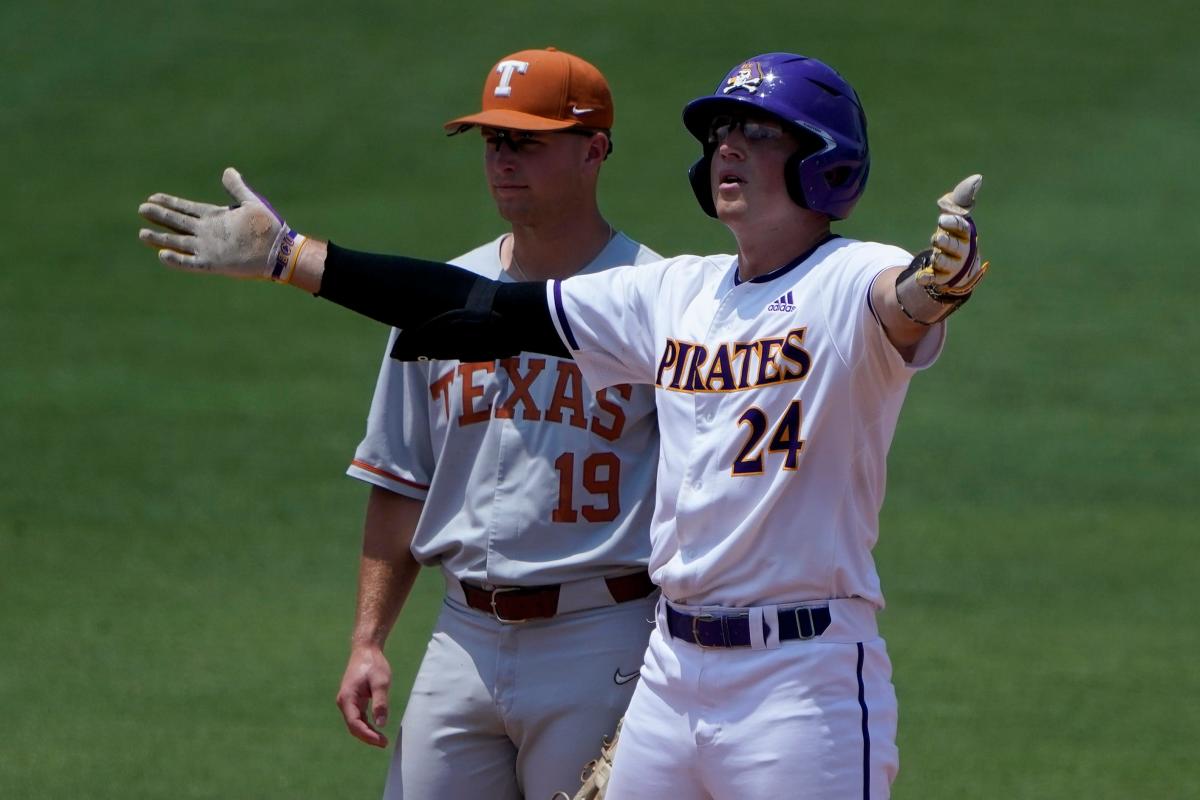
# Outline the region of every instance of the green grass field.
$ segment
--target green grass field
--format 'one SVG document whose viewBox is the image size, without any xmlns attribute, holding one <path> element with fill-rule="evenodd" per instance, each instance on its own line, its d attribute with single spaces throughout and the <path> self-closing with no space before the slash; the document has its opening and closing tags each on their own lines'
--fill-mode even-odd
<svg viewBox="0 0 1200 800">
<path fill-rule="evenodd" d="M 959 2 L 698 4 L 689 2 L 519 5 L 363 3 L 342 13 L 325 3 L 47 3 L 0 7 L 0 243 L 7 263 L 0 275 L 0 712 L 0 798 L 365 798 L 379 795 L 387 756 L 348 737 L 333 704 L 351 623 L 364 486 L 341 475 L 362 431 L 385 330 L 301 293 L 168 273 L 136 239 L 138 201 L 157 189 L 220 201 L 220 169 L 234 163 L 303 230 L 358 247 L 449 258 L 501 230 L 482 183 L 478 143 L 444 138 L 439 123 L 476 107 L 484 70 L 506 52 L 551 44 L 583 54 L 609 74 L 617 101 L 616 154 L 604 170 L 603 205 L 612 221 L 664 253 L 728 251 L 729 236 L 695 208 L 684 175 L 697 150 L 677 120 L 684 101 L 708 91 L 735 60 L 763 50 L 796 50 L 830 60 L 859 88 L 870 115 L 874 160 L 870 190 L 843 232 L 919 248 L 932 225 L 935 198 L 970 171 L 986 174 L 978 216 L 993 274 L 959 318 L 938 368 L 914 381 L 894 445 L 878 562 L 890 604 L 881 621 L 894 659 L 901 711 L 899 798 L 1190 798 L 1200 796 L 1200 634 L 1196 625 L 1200 375 L 1195 283 L 1196 7 L 1186 2 L 1060 4 Z M 427 574 L 389 644 L 401 698 L 421 655 L 441 586 Z"/>
</svg>

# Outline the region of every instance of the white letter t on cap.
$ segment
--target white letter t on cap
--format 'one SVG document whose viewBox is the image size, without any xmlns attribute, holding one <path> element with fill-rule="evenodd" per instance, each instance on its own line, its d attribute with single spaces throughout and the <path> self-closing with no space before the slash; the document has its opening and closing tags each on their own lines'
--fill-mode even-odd
<svg viewBox="0 0 1200 800">
<path fill-rule="evenodd" d="M 530 63 L 516 60 L 506 60 L 498 63 L 496 67 L 496 72 L 500 74 L 501 78 L 499 83 L 494 91 L 494 95 L 500 97 L 506 97 L 511 95 L 512 91 L 510 84 L 514 71 L 525 75 Z"/>
</svg>

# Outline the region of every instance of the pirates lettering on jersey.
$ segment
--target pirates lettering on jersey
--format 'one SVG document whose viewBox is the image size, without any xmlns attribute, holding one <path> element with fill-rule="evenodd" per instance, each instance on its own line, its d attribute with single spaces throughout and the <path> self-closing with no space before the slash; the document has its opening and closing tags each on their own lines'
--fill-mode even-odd
<svg viewBox="0 0 1200 800">
<path fill-rule="evenodd" d="M 440 401 L 447 420 L 455 416 L 459 426 L 473 425 L 495 418 L 564 424 L 588 431 L 604 440 L 613 441 L 621 436 L 626 420 L 623 404 L 632 397 L 632 387 L 627 384 L 615 385 L 590 395 L 585 392 L 582 375 L 575 362 L 524 355 L 497 361 L 459 363 L 430 382 L 431 397 Z M 488 378 L 501 370 L 509 377 L 508 395 L 501 398 L 501 381 Z"/>
<path fill-rule="evenodd" d="M 696 343 L 667 338 L 660 360 L 655 385 L 671 391 L 694 392 L 731 392 L 757 388 L 772 384 L 804 380 L 810 372 L 813 359 L 803 345 L 807 327 L 799 327 L 788 331 L 783 337 L 766 337 L 749 342 L 722 343 L 712 349 Z"/>
</svg>

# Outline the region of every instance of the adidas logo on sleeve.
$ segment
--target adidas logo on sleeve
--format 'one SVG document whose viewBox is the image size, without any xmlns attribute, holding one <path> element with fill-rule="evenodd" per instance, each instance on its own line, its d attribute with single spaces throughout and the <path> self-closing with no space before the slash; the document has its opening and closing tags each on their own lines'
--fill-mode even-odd
<svg viewBox="0 0 1200 800">
<path fill-rule="evenodd" d="M 773 312 L 794 312 L 796 308 L 793 299 L 792 291 L 787 292 L 766 307 L 766 311 Z"/>
</svg>

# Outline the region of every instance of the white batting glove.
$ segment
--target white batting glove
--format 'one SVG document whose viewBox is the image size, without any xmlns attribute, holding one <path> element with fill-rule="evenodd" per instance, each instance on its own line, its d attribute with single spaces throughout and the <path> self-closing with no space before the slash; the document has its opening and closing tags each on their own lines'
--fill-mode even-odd
<svg viewBox="0 0 1200 800">
<path fill-rule="evenodd" d="M 976 228 L 970 214 L 973 209 L 976 194 L 982 182 L 982 175 L 975 174 L 961 181 L 951 192 L 944 195 L 937 202 L 942 213 L 938 218 L 938 227 L 931 238 L 932 252 L 928 261 L 914 276 L 918 284 L 944 295 L 965 295 L 970 293 L 987 270 L 989 264 L 980 262 Z"/>
<path fill-rule="evenodd" d="M 235 168 L 230 167 L 223 172 L 222 183 L 235 202 L 232 206 L 221 206 L 189 200 L 162 193 L 153 194 L 138 209 L 139 214 L 148 221 L 166 228 L 167 232 L 144 228 L 139 231 L 139 239 L 148 245 L 157 248 L 159 260 L 166 266 L 181 270 L 210 272 L 242 279 L 272 280 L 286 283 L 290 281 L 306 238 L 290 228 L 268 201 L 249 187 Z"/>
</svg>

